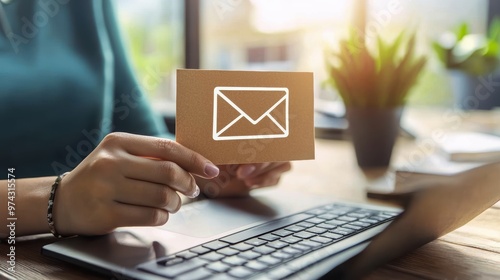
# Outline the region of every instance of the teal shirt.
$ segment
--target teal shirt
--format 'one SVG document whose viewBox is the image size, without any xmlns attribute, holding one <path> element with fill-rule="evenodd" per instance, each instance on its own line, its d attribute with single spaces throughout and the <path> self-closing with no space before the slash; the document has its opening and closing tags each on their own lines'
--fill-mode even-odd
<svg viewBox="0 0 500 280">
<path fill-rule="evenodd" d="M 15 173 L 17 178 L 55 175 L 72 169 L 89 154 L 107 133 L 118 131 L 147 135 L 163 135 L 166 127 L 152 113 L 127 59 L 118 28 L 111 1 L 105 0 L 49 0 L 39 1 L 15 0 L 3 7 L 11 33 L 7 36 L 0 28 L 0 179 L 7 176 L 7 168 L 16 168 Z"/>
</svg>

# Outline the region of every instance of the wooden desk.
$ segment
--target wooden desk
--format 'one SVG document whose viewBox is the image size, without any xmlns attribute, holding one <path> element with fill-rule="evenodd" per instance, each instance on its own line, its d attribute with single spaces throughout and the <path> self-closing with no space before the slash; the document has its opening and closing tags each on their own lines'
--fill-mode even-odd
<svg viewBox="0 0 500 280">
<path fill-rule="evenodd" d="M 366 278 L 371 279 L 500 279 L 500 204 L 497 204 L 464 226 L 445 236 L 424 246 L 417 250 L 378 269 Z M 326 140 L 317 140 L 316 161 L 303 161 L 294 163 L 293 171 L 286 175 L 280 183 L 279 188 L 292 189 L 333 196 L 342 199 L 361 202 L 384 203 L 384 201 L 369 199 L 366 195 L 366 182 L 364 173 L 360 171 L 356 164 L 353 150 L 350 143 L 346 141 Z M 42 256 L 40 252 L 42 246 L 56 240 L 52 236 L 45 235 L 36 237 L 19 238 L 16 247 L 16 273 L 11 275 L 18 279 L 107 279 L 107 278 L 72 265 Z M 400 139 L 395 149 L 395 159 L 407 156 L 415 148 L 416 142 Z M 6 253 L 6 245 L 1 243 L 2 252 L 0 268 L 4 273 L 6 269 L 5 257 Z"/>
</svg>

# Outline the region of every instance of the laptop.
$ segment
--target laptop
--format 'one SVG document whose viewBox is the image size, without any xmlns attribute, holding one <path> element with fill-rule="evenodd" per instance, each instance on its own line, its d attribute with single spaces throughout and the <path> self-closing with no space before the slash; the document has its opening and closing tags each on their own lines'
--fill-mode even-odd
<svg viewBox="0 0 500 280">
<path fill-rule="evenodd" d="M 42 254 L 75 264 L 120 279 L 294 279 L 313 279 L 318 278 L 363 250 L 371 239 L 385 228 L 402 211 L 396 208 L 336 201 L 331 198 L 274 188 L 255 191 L 249 198 L 200 200 L 183 206 L 179 212 L 172 215 L 166 225 L 158 227 L 132 227 L 120 228 L 108 235 L 93 237 L 77 237 L 65 239 L 43 247 Z"/>
</svg>

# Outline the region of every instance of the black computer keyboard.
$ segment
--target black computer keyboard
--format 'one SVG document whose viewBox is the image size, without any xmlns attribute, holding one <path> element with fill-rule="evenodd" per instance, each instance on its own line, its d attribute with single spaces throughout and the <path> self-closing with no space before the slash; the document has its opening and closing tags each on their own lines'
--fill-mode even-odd
<svg viewBox="0 0 500 280">
<path fill-rule="evenodd" d="M 189 249 L 175 254 L 166 256 L 155 261 L 143 264 L 137 267 L 141 270 L 171 279 L 181 280 L 216 279 L 248 279 L 265 273 L 270 278 L 281 279 L 285 278 L 323 258 L 335 253 L 335 249 L 328 249 L 333 244 L 346 239 L 368 229 L 389 221 L 400 213 L 395 212 L 381 211 L 365 208 L 360 208 L 337 203 L 318 207 L 290 216 L 263 224 Z M 279 266 L 285 262 L 287 266 Z"/>
</svg>

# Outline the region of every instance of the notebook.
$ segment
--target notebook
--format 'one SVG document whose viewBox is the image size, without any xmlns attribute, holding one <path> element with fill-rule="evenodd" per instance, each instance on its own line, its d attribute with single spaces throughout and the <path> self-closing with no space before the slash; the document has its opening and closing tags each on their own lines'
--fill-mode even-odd
<svg viewBox="0 0 500 280">
<path fill-rule="evenodd" d="M 183 206 L 179 212 L 171 216 L 171 220 L 164 227 L 139 227 L 121 228 L 109 235 L 94 237 L 78 237 L 66 239 L 43 247 L 42 254 L 79 265 L 119 279 L 289 279 L 305 277 L 311 279 L 319 278 L 335 267 L 357 254 L 366 247 L 368 241 L 383 230 L 402 211 L 398 208 L 344 202 L 325 197 L 275 189 L 259 191 L 251 197 L 240 199 L 220 199 L 199 201 Z"/>
<path fill-rule="evenodd" d="M 482 162 L 495 161 L 500 161 L 500 137 L 498 136 L 481 133 L 471 132 L 458 132 L 445 135 L 444 140 L 438 144 L 443 154 L 451 161 L 478 161 Z"/>
</svg>

